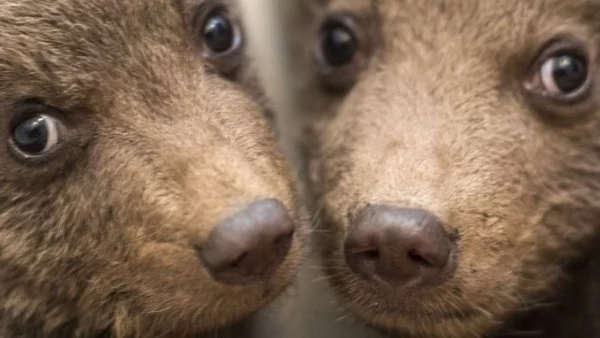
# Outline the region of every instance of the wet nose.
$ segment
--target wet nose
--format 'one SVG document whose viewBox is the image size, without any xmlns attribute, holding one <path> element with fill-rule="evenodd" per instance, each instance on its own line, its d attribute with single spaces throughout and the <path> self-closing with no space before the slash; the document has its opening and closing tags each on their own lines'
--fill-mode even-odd
<svg viewBox="0 0 600 338">
<path fill-rule="evenodd" d="M 240 285 L 258 282 L 271 276 L 284 260 L 290 249 L 294 232 L 294 223 L 284 205 L 276 199 L 266 199 L 252 203 L 242 210 L 217 224 L 200 250 L 200 256 L 205 267 L 214 279 L 222 283 Z"/>
<path fill-rule="evenodd" d="M 352 271 L 361 277 L 368 280 L 381 280 L 393 286 L 415 287 L 439 285 L 451 277 L 454 267 L 453 257 L 454 243 L 442 227 L 437 217 L 430 212 L 422 209 L 401 208 L 385 205 L 369 205 L 361 210 L 350 226 L 344 246 L 346 260 Z"/>
</svg>

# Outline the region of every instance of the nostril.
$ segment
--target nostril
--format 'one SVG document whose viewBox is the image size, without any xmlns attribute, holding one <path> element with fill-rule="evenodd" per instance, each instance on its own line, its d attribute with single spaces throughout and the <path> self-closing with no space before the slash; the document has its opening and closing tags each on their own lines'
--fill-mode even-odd
<svg viewBox="0 0 600 338">
<path fill-rule="evenodd" d="M 381 257 L 381 252 L 375 248 L 368 248 L 357 245 L 351 241 L 348 241 L 345 246 L 344 252 L 345 258 L 351 270 L 368 280 L 372 279 L 377 273 L 378 267 Z"/>
<path fill-rule="evenodd" d="M 368 261 L 374 262 L 380 259 L 380 252 L 377 250 L 370 250 L 362 252 L 356 254 L 359 258 L 363 260 Z"/>
<path fill-rule="evenodd" d="M 240 255 L 240 256 L 230 263 L 230 267 L 233 268 L 239 268 L 243 263 L 246 258 L 247 258 L 248 254 L 249 253 L 245 252 Z"/>
<path fill-rule="evenodd" d="M 420 265 L 422 265 L 428 267 L 434 267 L 435 264 L 434 264 L 429 260 L 424 257 L 415 250 L 409 250 L 408 253 L 408 258 L 414 262 Z"/>
</svg>

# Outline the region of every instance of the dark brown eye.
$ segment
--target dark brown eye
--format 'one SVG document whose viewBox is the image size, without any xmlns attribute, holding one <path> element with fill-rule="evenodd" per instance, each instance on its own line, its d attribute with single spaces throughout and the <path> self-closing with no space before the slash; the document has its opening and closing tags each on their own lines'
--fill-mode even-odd
<svg viewBox="0 0 600 338">
<path fill-rule="evenodd" d="M 18 123 L 14 129 L 12 135 L 14 145 L 21 151 L 29 155 L 39 155 L 52 150 L 60 141 L 60 135 L 58 126 L 59 122 L 55 119 L 47 115 L 35 115 Z"/>
<path fill-rule="evenodd" d="M 206 45 L 210 50 L 212 52 L 216 54 L 225 53 L 236 47 L 239 43 L 240 38 L 239 31 L 230 20 L 224 11 L 220 9 L 216 9 L 208 15 L 203 25 L 203 37 Z"/>
<path fill-rule="evenodd" d="M 222 74 L 229 74 L 234 72 L 239 66 L 241 62 L 243 46 L 243 37 L 241 27 L 238 22 L 231 14 L 225 5 L 219 3 L 208 7 L 203 7 L 196 19 L 196 34 L 201 41 L 202 49 L 202 55 L 208 63 Z"/>
<path fill-rule="evenodd" d="M 561 40 L 548 46 L 543 52 L 538 60 L 534 65 L 533 74 L 526 84 L 526 89 L 544 98 L 551 99 L 556 102 L 571 103 L 576 103 L 586 97 L 591 87 L 592 77 L 590 66 L 590 57 L 583 46 L 579 43 L 569 40 Z"/>
<path fill-rule="evenodd" d="M 44 156 L 54 151 L 64 140 L 65 125 L 56 117 L 55 110 L 42 104 L 34 103 L 32 104 L 22 104 L 15 108 L 18 113 L 11 123 L 9 144 L 20 157 L 31 158 Z"/>
<path fill-rule="evenodd" d="M 358 41 L 352 30 L 341 22 L 332 21 L 325 24 L 322 34 L 320 47 L 322 52 L 323 60 L 333 67 L 340 67 L 352 62 L 358 50 Z"/>
<path fill-rule="evenodd" d="M 346 14 L 337 14 L 328 17 L 322 25 L 316 42 L 315 51 L 315 58 L 319 72 L 325 85 L 332 88 L 344 89 L 351 86 L 365 63 L 367 54 L 366 41 L 363 30 L 359 22 L 352 15 Z"/>
<path fill-rule="evenodd" d="M 569 95 L 578 91 L 585 85 L 588 77 L 587 60 L 579 55 L 568 53 L 564 53 L 550 58 L 544 62 L 540 68 L 540 76 L 543 89 L 551 95 Z"/>
</svg>

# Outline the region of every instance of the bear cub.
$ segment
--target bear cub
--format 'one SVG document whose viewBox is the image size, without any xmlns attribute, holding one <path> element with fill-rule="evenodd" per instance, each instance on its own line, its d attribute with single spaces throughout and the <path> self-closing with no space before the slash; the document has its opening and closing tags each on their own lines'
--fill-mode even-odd
<svg viewBox="0 0 600 338">
<path fill-rule="evenodd" d="M 235 322 L 268 304 L 291 283 L 301 257 L 303 231 L 288 169 L 280 154 L 262 110 L 235 78 L 244 72 L 244 38 L 233 1 L 194 0 L 156 1 L 142 0 L 9 0 L 0 3 L 0 142 L 0 334 L 3 338 L 180 337 L 195 336 Z"/>
<path fill-rule="evenodd" d="M 409 337 L 575 337 L 600 337 L 600 89 L 599 85 L 600 1 L 570 0 L 445 0 L 432 2 L 416 0 L 315 0 L 313 39 L 306 42 L 312 61 L 304 118 L 306 140 L 300 145 L 307 156 L 305 179 L 321 218 L 318 240 L 326 270 L 341 300 L 353 314 L 371 325 Z"/>
</svg>

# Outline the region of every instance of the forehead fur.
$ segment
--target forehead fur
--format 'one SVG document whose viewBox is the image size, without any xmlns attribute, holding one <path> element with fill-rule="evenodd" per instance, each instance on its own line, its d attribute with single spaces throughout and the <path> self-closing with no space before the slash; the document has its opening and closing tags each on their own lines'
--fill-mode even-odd
<svg viewBox="0 0 600 338">
<path fill-rule="evenodd" d="M 398 50 L 404 50 L 408 53 L 414 53 L 415 47 L 421 49 L 423 58 L 434 47 L 448 46 L 444 42 L 453 41 L 452 45 L 479 48 L 483 45 L 505 49 L 511 46 L 522 47 L 524 38 L 532 39 L 532 33 L 534 38 L 545 38 L 544 35 L 565 29 L 569 25 L 596 24 L 595 18 L 600 7 L 600 2 L 592 0 L 561 1 L 557 0 L 512 0 L 503 2 L 471 0 L 444 0 L 429 2 L 414 0 L 359 0 L 355 1 L 341 0 L 331 0 L 327 6 L 327 11 L 348 12 L 368 22 L 376 22 L 380 27 L 386 50 L 394 50 L 397 59 L 402 57 L 402 53 L 398 54 Z"/>
<path fill-rule="evenodd" d="M 82 101 L 96 96 L 90 94 L 102 92 L 104 97 L 125 85 L 130 89 L 144 88 L 146 97 L 165 97 L 164 89 L 150 85 L 165 81 L 165 71 L 160 70 L 158 61 L 163 58 L 163 63 L 173 63 L 177 51 L 183 51 L 186 46 L 183 38 L 184 28 L 175 4 L 171 1 L 117 1 L 113 0 L 85 1 L 62 0 L 48 1 L 25 0 L 17 2 L 7 1 L 0 2 L 0 37 L 4 44 L 0 52 L 0 75 L 3 81 L 0 86 L 4 99 L 18 99 L 20 95 L 53 97 L 57 101 L 73 106 L 94 103 Z M 114 81 L 127 82 L 118 85 Z"/>
</svg>

